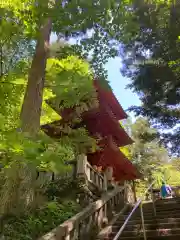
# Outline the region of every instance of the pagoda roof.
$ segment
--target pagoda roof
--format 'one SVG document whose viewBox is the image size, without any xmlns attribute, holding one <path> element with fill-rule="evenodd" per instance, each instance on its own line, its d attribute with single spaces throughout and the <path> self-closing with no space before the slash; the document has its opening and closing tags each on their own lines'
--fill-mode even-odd
<svg viewBox="0 0 180 240">
<path fill-rule="evenodd" d="M 115 96 L 111 89 L 107 87 L 102 87 L 99 80 L 95 80 L 94 79 L 93 84 L 97 92 L 98 102 L 99 100 L 99 105 L 102 109 L 104 107 L 109 108 L 109 110 L 115 119 L 118 120 L 126 119 L 127 117 L 127 115 L 118 101 Z M 54 98 L 55 99 L 50 99 L 46 101 L 50 106 L 52 108 L 65 120 L 68 121 L 72 119 L 74 111 L 75 111 L 74 107 L 67 108 L 63 109 L 61 107 L 62 103 L 56 103 L 56 99 Z"/>
<path fill-rule="evenodd" d="M 73 129 L 77 129 L 78 127 L 82 127 L 85 125 L 90 135 L 95 137 L 99 135 L 104 138 L 108 136 L 112 136 L 114 141 L 117 145 L 117 146 L 122 147 L 133 143 L 133 141 L 128 135 L 124 129 L 121 126 L 118 121 L 116 121 L 112 118 L 111 118 L 107 112 L 101 112 L 97 109 L 92 112 L 88 115 L 84 115 L 83 120 L 81 123 L 75 124 L 69 123 L 69 126 Z M 62 128 L 62 127 L 66 122 L 62 119 L 41 126 L 41 129 L 49 136 L 53 138 L 59 138 L 65 135 L 65 133 Z"/>
<path fill-rule="evenodd" d="M 58 139 L 65 135 L 64 130 L 63 132 L 62 127 L 64 123 L 63 119 L 59 120 L 58 120 L 51 123 L 46 123 L 48 124 L 41 125 L 41 128 L 43 131 L 44 132 L 49 136 L 52 138 L 54 138 Z"/>
<path fill-rule="evenodd" d="M 113 114 L 110 109 L 107 107 L 103 109 L 99 108 L 91 112 L 87 112 L 83 117 L 83 121 L 85 124 L 87 129 L 91 135 L 95 135 L 99 134 L 103 137 L 106 137 L 110 135 L 114 138 L 113 139 L 119 147 L 125 146 L 133 143 L 133 141 L 128 135 L 125 130 L 121 127 L 120 123 L 114 118 Z"/>
<path fill-rule="evenodd" d="M 122 180 L 131 180 L 136 179 L 140 176 L 137 170 L 133 165 L 119 149 L 120 147 L 134 143 L 128 135 L 124 129 L 123 129 L 118 121 L 127 118 L 127 116 L 123 109 L 114 95 L 111 89 L 103 88 L 98 80 L 94 80 L 94 86 L 97 92 L 99 103 L 99 107 L 86 111 L 81 115 L 82 120 L 81 123 L 75 124 L 72 120 L 75 112 L 75 108 L 70 108 L 62 109 L 56 101 L 46 101 L 62 118 L 60 120 L 41 126 L 41 129 L 48 135 L 53 138 L 60 138 L 68 133 L 63 130 L 63 126 L 67 125 L 71 127 L 72 129 L 76 129 L 85 125 L 90 134 L 95 137 L 99 135 L 103 138 L 100 144 L 102 146 L 101 150 L 96 152 L 92 154 L 88 154 L 88 160 L 94 165 L 101 166 L 105 168 L 109 166 L 113 167 L 115 180 L 119 181 Z"/>
<path fill-rule="evenodd" d="M 108 138 L 101 141 L 103 146 L 101 150 L 94 153 L 88 154 L 88 159 L 92 165 L 102 166 L 103 170 L 104 169 L 108 167 L 112 167 L 113 169 L 113 177 L 114 177 L 116 181 L 125 180 L 131 180 L 135 179 L 140 178 L 140 174 L 137 170 L 136 168 L 119 149 L 115 143 L 113 142 L 111 138 Z"/>
<path fill-rule="evenodd" d="M 99 100 L 100 102 L 99 106 L 97 108 L 91 109 L 82 113 L 81 118 L 82 116 L 82 124 L 73 125 L 72 120 L 74 113 L 74 109 L 72 108 L 60 109 L 57 104 L 53 104 L 52 101 L 49 102 L 50 106 L 54 108 L 61 115 L 62 119 L 46 125 L 42 126 L 42 130 L 46 132 L 46 134 L 52 137 L 58 138 L 58 136 L 61 137 L 63 133 L 62 128 L 58 127 L 64 124 L 65 122 L 71 125 L 72 123 L 73 127 L 71 128 L 77 128 L 77 125 L 80 127 L 86 125 L 86 127 L 89 132 L 92 136 L 100 135 L 104 137 L 111 135 L 116 143 L 119 147 L 125 146 L 133 143 L 133 141 L 122 127 L 119 121 L 116 116 L 115 112 L 109 104 L 108 106 L 108 100 L 107 102 L 104 94 L 105 90 L 101 90 L 101 88 L 98 89 L 100 89 L 99 96 L 103 95 L 104 96 L 104 100 Z M 98 85 L 96 81 L 94 81 L 97 85 Z"/>
<path fill-rule="evenodd" d="M 98 94 L 98 98 L 100 105 L 104 102 L 107 106 L 108 105 L 118 120 L 126 119 L 128 117 L 127 115 L 118 101 L 110 87 L 103 87 L 99 80 L 95 79 L 94 81 L 94 85 Z"/>
</svg>

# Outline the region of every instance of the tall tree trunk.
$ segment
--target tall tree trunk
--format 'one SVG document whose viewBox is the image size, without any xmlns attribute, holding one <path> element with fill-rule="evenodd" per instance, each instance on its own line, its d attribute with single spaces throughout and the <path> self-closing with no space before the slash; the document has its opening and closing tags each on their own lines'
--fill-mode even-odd
<svg viewBox="0 0 180 240">
<path fill-rule="evenodd" d="M 32 134 L 34 134 L 38 132 L 40 128 L 40 122 L 41 110 L 42 106 L 43 92 L 45 77 L 45 72 L 48 53 L 49 47 L 50 38 L 52 23 L 51 19 L 47 19 L 44 25 L 44 26 L 41 27 L 38 40 L 37 41 L 34 57 L 33 58 L 31 67 L 29 72 L 28 81 L 23 103 L 21 111 L 21 130 L 24 132 L 28 132 Z"/>
<path fill-rule="evenodd" d="M 21 128 L 22 132 L 27 132 L 33 135 L 39 132 L 40 126 L 40 120 L 42 104 L 44 83 L 45 79 L 45 73 L 46 65 L 48 54 L 52 22 L 50 18 L 45 21 L 44 25 L 40 29 L 39 36 L 37 42 L 36 47 L 31 66 L 28 77 L 28 81 L 23 103 L 21 111 Z M 19 167 L 18 168 L 16 163 L 15 167 L 11 166 L 11 171 L 14 174 L 13 181 L 9 182 L 10 177 L 8 174 L 4 184 L 0 192 L 1 195 L 9 198 L 4 200 L 4 204 L 0 206 L 0 213 L 5 215 L 13 212 L 13 206 L 17 207 L 22 199 L 26 209 L 27 199 L 29 195 L 31 185 L 34 181 L 35 177 L 33 175 L 35 169 L 30 169 L 28 164 L 23 162 L 22 159 L 18 159 Z M 12 191 L 12 187 L 15 185 L 16 186 L 15 191 Z M 0 222 L 3 226 L 2 220 L 0 217 Z M 36 189 L 33 189 L 34 196 Z M 23 190 L 24 194 L 22 197 L 22 191 Z M 25 176 L 22 180 L 22 175 Z M 33 196 L 33 202 L 35 200 Z M 18 177 L 21 175 L 21 178 Z"/>
</svg>

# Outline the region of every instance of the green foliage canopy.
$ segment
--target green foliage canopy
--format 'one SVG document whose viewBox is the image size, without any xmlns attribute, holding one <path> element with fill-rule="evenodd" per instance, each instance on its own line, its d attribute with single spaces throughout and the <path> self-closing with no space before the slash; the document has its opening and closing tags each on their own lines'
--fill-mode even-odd
<svg viewBox="0 0 180 240">
<path fill-rule="evenodd" d="M 130 135 L 134 141 L 134 143 L 130 146 L 128 146 L 129 152 L 129 156 L 133 163 L 136 165 L 138 169 L 142 174 L 144 178 L 147 178 L 155 172 L 158 171 L 161 166 L 168 161 L 168 155 L 167 150 L 163 147 L 165 146 L 161 145 L 158 137 L 157 130 L 151 127 L 150 124 L 147 119 L 143 118 L 139 118 L 134 122 L 136 123 L 129 123 L 124 127 L 129 129 L 129 131 Z"/>
<path fill-rule="evenodd" d="M 10 75 L 2 77 L 7 84 L 1 84 L 0 89 L 2 98 L 1 112 L 2 110 L 0 131 L 1 137 L 1 152 L 7 152 L 1 160 L 7 167 L 10 164 L 11 160 L 16 159 L 20 156 L 23 156 L 25 160 L 32 162 L 41 168 L 58 171 L 63 165 L 64 161 L 73 159 L 81 152 L 86 151 L 86 149 L 97 143 L 90 137 L 84 128 L 82 128 L 75 130 L 70 129 L 69 135 L 56 142 L 42 133 L 36 140 L 28 138 L 14 129 L 18 129 L 20 109 L 22 103 L 24 91 L 26 84 L 26 78 L 24 77 L 24 73 L 19 75 L 12 72 Z M 45 124 L 61 118 L 45 101 L 52 98 L 56 98 L 56 102 L 63 102 L 62 107 L 72 107 L 78 105 L 82 106 L 80 111 L 87 110 L 91 102 L 96 101 L 96 98 L 92 98 L 94 91 L 92 83 L 92 75 L 88 65 L 78 58 L 74 56 L 70 56 L 65 59 L 60 60 L 54 59 L 49 59 L 47 65 L 46 71 L 47 85 L 44 92 L 44 99 L 41 119 L 41 123 Z M 5 157 L 8 153 L 9 158 Z M 89 105 L 87 106 L 87 101 Z"/>
<path fill-rule="evenodd" d="M 128 32 L 131 36 L 128 42 L 124 42 L 122 53 L 124 65 L 123 66 L 122 72 L 131 79 L 130 88 L 138 94 L 143 105 L 139 107 L 135 106 L 130 109 L 134 111 L 139 115 L 148 117 L 151 121 L 160 131 L 162 140 L 169 146 L 170 152 L 177 155 L 180 151 L 179 137 L 180 131 L 179 127 L 180 121 L 180 113 L 179 108 L 180 96 L 179 91 L 180 87 L 179 60 L 179 35 L 180 19 L 179 14 L 180 14 L 178 2 L 169 3 L 169 1 L 155 1 L 150 3 L 147 1 L 137 1 L 132 11 L 134 12 L 134 24 L 138 24 L 139 28 L 135 35 L 133 30 Z"/>
<path fill-rule="evenodd" d="M 95 1 L 66 1 L 60 2 L 56 1 L 42 0 L 34 1 L 36 0 L 16 0 L 10 1 L 3 1 L 0 5 L 1 12 L 5 14 L 3 20 L 5 33 L 6 35 L 7 24 L 11 24 L 7 31 L 11 32 L 10 27 L 14 30 L 16 37 L 22 36 L 29 41 L 37 40 L 39 36 L 39 31 L 46 19 L 51 18 L 52 24 L 52 32 L 56 33 L 59 39 L 68 39 L 72 37 L 78 40 L 73 49 L 75 53 L 87 57 L 91 51 L 91 58 L 90 63 L 96 75 L 100 77 L 106 77 L 103 64 L 107 62 L 109 57 L 113 57 L 118 54 L 116 43 L 122 39 L 126 39 L 126 35 L 123 34 L 128 27 L 133 25 L 133 17 L 131 12 L 126 11 L 127 7 L 131 5 L 131 1 L 124 0 L 120 2 L 115 0 L 108 0 L 93 2 Z"/>
</svg>

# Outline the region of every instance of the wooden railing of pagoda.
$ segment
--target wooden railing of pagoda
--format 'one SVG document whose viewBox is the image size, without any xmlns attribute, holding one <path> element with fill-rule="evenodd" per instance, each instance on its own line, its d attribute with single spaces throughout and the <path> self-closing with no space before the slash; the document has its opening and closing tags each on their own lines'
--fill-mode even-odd
<svg viewBox="0 0 180 240">
<path fill-rule="evenodd" d="M 127 208 L 124 202 L 124 193 L 125 187 L 116 187 L 113 191 L 104 193 L 101 199 L 96 201 L 92 203 L 82 211 L 53 230 L 39 239 L 40 240 L 89 240 L 94 238 L 100 230 L 108 224 L 112 220 L 116 213 L 123 209 Z"/>
<path fill-rule="evenodd" d="M 106 191 L 107 189 L 107 179 L 105 174 L 104 173 L 100 173 L 92 166 L 90 164 L 87 160 L 87 158 L 85 155 L 81 155 L 78 157 L 77 164 L 77 178 L 82 180 L 89 185 L 89 184 L 96 188 L 100 191 Z"/>
<path fill-rule="evenodd" d="M 87 160 L 87 156 L 83 155 L 80 155 L 77 160 L 78 161 L 73 161 L 73 169 L 72 173 L 69 173 L 69 175 L 63 175 L 65 176 L 57 175 L 53 174 L 55 173 L 51 173 L 40 171 L 37 172 L 37 181 L 41 183 L 41 184 L 52 181 L 59 178 L 65 177 L 75 177 L 81 180 L 86 184 L 89 185 L 90 183 L 91 187 L 91 188 L 95 188 L 102 192 L 107 190 L 107 178 L 105 173 L 101 173 L 99 172 L 92 166 L 90 164 Z M 74 167 L 76 168 L 75 173 L 75 176 L 74 173 Z"/>
<path fill-rule="evenodd" d="M 107 189 L 107 182 L 105 174 L 102 174 L 100 173 L 96 170 L 87 162 L 86 165 L 86 173 L 88 181 L 95 185 L 96 186 L 101 190 L 102 190 L 102 191 Z"/>
</svg>

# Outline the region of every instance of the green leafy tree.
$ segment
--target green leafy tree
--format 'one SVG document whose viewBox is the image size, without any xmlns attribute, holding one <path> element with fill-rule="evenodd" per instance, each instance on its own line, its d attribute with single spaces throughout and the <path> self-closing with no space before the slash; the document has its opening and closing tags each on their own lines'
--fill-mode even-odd
<svg viewBox="0 0 180 240">
<path fill-rule="evenodd" d="M 125 127 L 129 127 L 129 131 L 134 142 L 131 146 L 127 147 L 129 148 L 129 153 L 130 157 L 135 165 L 136 165 L 138 169 L 142 174 L 144 178 L 146 178 L 151 175 L 159 169 L 162 165 L 168 161 L 168 155 L 167 151 L 164 147 L 160 145 L 160 142 L 158 137 L 157 130 L 151 127 L 149 122 L 146 119 L 142 118 L 138 118 L 135 123 L 131 123 L 131 124 Z"/>
<path fill-rule="evenodd" d="M 178 171 L 180 171 L 180 159 L 176 157 L 174 157 L 171 159 L 171 163 L 174 168 Z"/>
<path fill-rule="evenodd" d="M 159 168 L 159 171 L 154 174 L 154 178 L 156 179 L 156 187 L 158 187 L 159 188 L 162 184 L 162 180 L 169 184 L 170 185 L 175 187 L 179 186 L 180 176 L 179 170 L 176 169 L 172 163 L 173 162 L 168 162 L 170 163 L 165 164 Z"/>
<path fill-rule="evenodd" d="M 76 159 L 77 155 L 91 149 L 96 147 L 96 141 L 90 137 L 84 128 L 73 130 L 70 125 L 62 129 L 64 136 L 60 139 L 56 141 L 48 137 L 42 133 L 34 137 L 25 136 L 20 132 L 16 131 L 19 125 L 19 120 L 20 110 L 26 85 L 25 77 L 27 73 L 21 73 L 13 75 L 13 71 L 8 76 L 4 78 L 8 84 L 4 84 L 0 87 L 2 92 L 8 101 L 2 101 L 2 110 L 7 115 L 1 117 L 3 121 L 0 128 L 1 144 L 1 163 L 4 167 L 1 172 L 1 195 L 2 203 L 0 207 L 1 214 L 9 213 L 17 209 L 17 211 L 25 209 L 27 204 L 30 207 L 32 199 L 30 202 L 25 201 L 29 195 L 33 196 L 38 191 L 42 192 L 45 190 L 43 185 L 36 185 L 36 169 L 62 174 L 71 170 L 65 163 L 68 160 Z M 96 101 L 96 98 L 91 98 L 95 91 L 93 88 L 91 70 L 90 72 L 88 64 L 77 57 L 73 56 L 68 57 L 60 60 L 56 59 L 48 59 L 46 70 L 47 85 L 45 86 L 44 93 L 43 109 L 41 117 L 41 124 L 51 123 L 52 121 L 60 119 L 60 116 L 44 101 L 52 98 L 56 100 L 58 104 L 64 100 L 64 106 L 69 107 L 69 106 L 78 105 L 78 108 L 76 109 L 77 115 L 91 107 L 90 104 L 94 106 L 93 101 Z"/>
<path fill-rule="evenodd" d="M 172 3 L 156 1 L 149 3 L 146 1 L 136 1 L 133 9 L 134 15 L 134 21 L 139 27 L 135 35 L 133 29 L 129 31 L 130 37 L 128 42 L 125 42 L 123 46 L 122 53 L 124 63 L 122 72 L 131 79 L 130 88 L 138 94 L 142 103 L 141 107 L 134 106 L 130 109 L 138 114 L 149 118 L 154 125 L 160 130 L 161 138 L 167 145 L 172 153 L 177 154 L 180 152 L 179 146 L 179 141 L 180 127 L 179 129 L 180 117 L 179 104 L 180 100 L 179 87 L 180 89 L 179 58 L 180 49 L 179 44 L 180 10 L 179 12 L 180 7 L 177 1 Z"/>
<path fill-rule="evenodd" d="M 130 12 L 125 13 L 130 1 L 120 1 L 122 2 L 108 0 L 95 2 L 93 1 L 88 2 L 76 1 L 64 1 L 62 4 L 57 1 L 28 1 L 16 0 L 1 4 L 1 8 L 5 9 L 4 11 L 10 12 L 11 18 L 15 18 L 18 23 L 18 27 L 22 30 L 23 34 L 29 38 L 35 41 L 36 47 L 28 77 L 28 82 L 23 103 L 21 115 L 22 130 L 34 133 L 38 131 L 40 126 L 40 117 L 42 102 L 43 91 L 45 76 L 45 71 L 48 54 L 50 34 L 53 30 L 57 35 L 67 39 L 68 37 L 80 38 L 80 44 L 75 46 L 74 50 L 83 56 L 88 56 L 89 52 L 92 52 L 92 56 L 90 62 L 95 75 L 99 77 L 104 76 L 103 64 L 111 57 L 117 54 L 117 48 L 113 46 L 112 40 L 115 41 L 120 40 L 122 35 L 123 29 L 121 23 L 128 20 L 133 23 Z M 91 29 L 92 33 L 90 37 L 86 36 Z"/>
<path fill-rule="evenodd" d="M 6 75 L 17 66 L 17 62 L 21 60 L 22 58 L 27 60 L 30 56 L 31 58 L 34 50 L 33 43 L 30 39 L 23 34 L 23 29 L 19 25 L 18 19 L 13 15 L 11 9 L 9 8 L 4 8 L 3 5 L 3 1 L 1 1 L 0 6 L 0 13 L 1 17 L 0 24 L 0 30 L 1 34 L 0 41 L 0 78 L 1 82 L 5 83 L 2 78 Z"/>
</svg>

